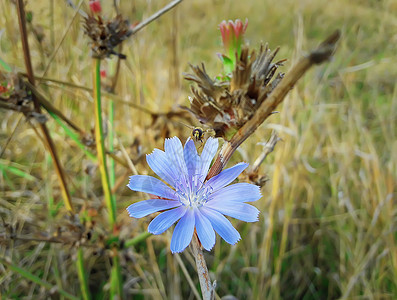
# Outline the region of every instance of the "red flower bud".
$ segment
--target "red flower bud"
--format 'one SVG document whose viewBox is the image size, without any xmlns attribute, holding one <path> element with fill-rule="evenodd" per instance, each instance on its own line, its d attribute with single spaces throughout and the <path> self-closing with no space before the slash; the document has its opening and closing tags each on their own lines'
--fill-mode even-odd
<svg viewBox="0 0 397 300">
<path fill-rule="evenodd" d="M 101 8 L 101 4 L 99 0 L 92 0 L 94 1 L 90 1 L 89 4 L 91 12 L 93 12 L 95 14 L 100 13 L 102 9 Z"/>
</svg>

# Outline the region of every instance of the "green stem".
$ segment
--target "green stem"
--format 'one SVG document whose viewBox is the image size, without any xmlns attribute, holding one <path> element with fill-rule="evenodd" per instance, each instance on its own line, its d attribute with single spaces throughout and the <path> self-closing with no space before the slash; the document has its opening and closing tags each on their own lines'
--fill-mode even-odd
<svg viewBox="0 0 397 300">
<path fill-rule="evenodd" d="M 109 222 L 112 228 L 116 221 L 116 206 L 114 198 L 111 192 L 110 182 L 107 170 L 106 157 L 105 147 L 104 142 L 103 125 L 101 103 L 101 88 L 100 65 L 100 59 L 94 59 L 94 86 L 93 93 L 94 91 L 95 115 L 95 132 L 97 152 L 99 163 L 99 167 L 101 175 L 102 185 L 104 192 L 105 198 L 105 202 L 109 212 Z"/>
<path fill-rule="evenodd" d="M 83 250 L 80 246 L 77 251 L 77 265 L 78 275 L 80 283 L 80 287 L 82 294 L 83 299 L 86 300 L 90 300 L 91 298 L 90 292 L 89 290 L 87 278 L 84 266 L 84 255 Z"/>
<path fill-rule="evenodd" d="M 0 256 L 0 264 L 2 264 L 8 266 L 12 271 L 17 273 L 21 275 L 23 277 L 47 289 L 48 290 L 54 290 L 54 287 L 54 286 L 31 273 L 8 261 L 4 258 Z M 58 287 L 55 290 L 56 290 L 58 294 L 63 296 L 68 299 L 76 300 L 80 299 Z"/>
<path fill-rule="evenodd" d="M 95 108 L 95 133 L 98 159 L 101 176 L 102 184 L 105 196 L 105 201 L 109 214 L 109 221 L 111 229 L 115 226 L 116 220 L 116 205 L 115 200 L 111 192 L 111 188 L 110 181 L 107 169 L 105 146 L 104 142 L 103 126 L 101 102 L 101 88 L 100 65 L 100 59 L 94 59 L 93 64 L 93 74 L 94 81 L 93 88 Z M 114 250 L 113 264 L 110 279 L 111 286 L 110 289 L 110 299 L 122 299 L 122 280 L 120 264 L 118 256 L 117 249 Z"/>
<path fill-rule="evenodd" d="M 122 287 L 121 268 L 117 249 L 113 248 L 114 255 L 112 259 L 113 264 L 111 272 L 110 283 L 110 299 L 121 299 L 122 297 Z"/>
<path fill-rule="evenodd" d="M 109 100 L 109 107 L 108 105 L 109 111 L 109 121 L 110 125 L 109 132 L 108 138 L 109 136 L 109 152 L 112 153 L 114 152 L 114 142 L 113 144 L 114 138 L 114 104 L 113 100 Z M 109 169 L 110 184 L 111 188 L 113 188 L 115 184 L 115 162 L 113 158 L 109 157 Z"/>
</svg>

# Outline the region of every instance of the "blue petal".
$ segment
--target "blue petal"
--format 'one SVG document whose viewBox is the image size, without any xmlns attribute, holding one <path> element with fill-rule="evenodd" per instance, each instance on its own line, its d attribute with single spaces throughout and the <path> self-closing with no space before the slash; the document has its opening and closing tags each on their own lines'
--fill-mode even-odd
<svg viewBox="0 0 397 300">
<path fill-rule="evenodd" d="M 174 167 L 173 169 L 171 164 L 170 166 L 169 160 L 166 154 L 162 151 L 158 149 L 154 149 L 154 151 L 150 154 L 146 156 L 146 159 L 149 166 L 158 176 L 168 183 L 174 187 L 175 187 L 175 181 L 178 177 L 177 173 L 176 173 Z"/>
<path fill-rule="evenodd" d="M 197 234 L 200 241 L 203 247 L 208 251 L 210 251 L 214 245 L 216 240 L 215 232 L 214 231 L 210 221 L 201 213 L 199 209 L 195 209 L 195 217 Z"/>
<path fill-rule="evenodd" d="M 254 222 L 258 221 L 259 210 L 255 207 L 251 205 L 245 203 L 241 203 L 234 201 L 227 201 L 220 199 L 214 200 L 206 203 L 205 206 L 206 208 L 210 208 L 217 211 L 221 213 L 240 220 L 247 222 Z"/>
<path fill-rule="evenodd" d="M 233 245 L 238 242 L 241 238 L 239 233 L 238 232 L 232 225 L 229 220 L 220 213 L 209 208 L 202 207 L 201 206 L 200 211 L 203 215 L 209 219 L 215 231 L 228 243 Z"/>
<path fill-rule="evenodd" d="M 130 177 L 129 184 L 127 185 L 131 190 L 136 191 L 143 192 L 151 194 L 168 199 L 177 200 L 176 192 L 159 180 L 151 176 L 143 175 L 134 175 Z"/>
<path fill-rule="evenodd" d="M 187 170 L 184 159 L 182 143 L 181 142 L 178 137 L 172 137 L 174 138 L 166 139 L 165 142 L 165 152 L 169 160 L 170 165 L 174 167 L 175 168 L 178 175 L 178 178 L 181 178 L 181 176 L 186 176 L 187 174 Z"/>
<path fill-rule="evenodd" d="M 187 210 L 185 206 L 181 206 L 179 207 L 162 213 L 152 220 L 148 227 L 148 231 L 153 234 L 160 234 L 167 230 L 167 229 L 179 219 L 184 216 Z"/>
<path fill-rule="evenodd" d="M 152 213 L 180 206 L 182 204 L 178 201 L 171 200 L 155 199 L 148 199 L 150 200 L 146 200 L 135 203 L 131 205 L 126 209 L 128 212 L 130 217 L 139 218 L 146 216 Z"/>
<path fill-rule="evenodd" d="M 196 173 L 196 169 L 199 167 L 200 159 L 197 152 L 193 139 L 189 139 L 186 143 L 184 149 L 183 154 L 184 152 L 184 158 L 188 173 L 190 180 Z"/>
<path fill-rule="evenodd" d="M 211 163 L 217 151 L 218 147 L 218 139 L 210 137 L 211 138 L 208 138 L 206 142 L 203 150 L 200 157 L 201 162 L 200 163 L 200 168 L 198 171 L 199 176 L 203 181 L 206 177 Z"/>
<path fill-rule="evenodd" d="M 211 178 L 205 185 L 209 185 L 212 189 L 212 193 L 227 185 L 237 178 L 244 169 L 248 167 L 248 163 L 239 163 L 234 166 L 225 170 L 224 170 L 219 174 Z"/>
<path fill-rule="evenodd" d="M 223 188 L 215 192 L 210 195 L 208 201 L 215 201 L 219 199 L 223 199 L 223 201 L 227 201 L 246 202 L 255 201 L 261 198 L 261 194 L 259 186 L 247 183 L 236 183 Z"/>
<path fill-rule="evenodd" d="M 181 219 L 175 227 L 174 231 L 172 236 L 170 249 L 172 253 L 177 253 L 181 252 L 190 244 L 194 230 L 195 224 L 195 218 L 193 209 L 188 209 L 185 215 Z"/>
</svg>

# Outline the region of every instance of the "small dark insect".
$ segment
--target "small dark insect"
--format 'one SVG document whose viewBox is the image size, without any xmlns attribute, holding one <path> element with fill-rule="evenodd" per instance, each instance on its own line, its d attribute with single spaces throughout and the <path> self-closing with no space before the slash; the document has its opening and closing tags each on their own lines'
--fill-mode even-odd
<svg viewBox="0 0 397 300">
<path fill-rule="evenodd" d="M 199 141 L 203 143 L 204 132 L 202 128 L 198 127 L 197 127 L 193 129 L 192 133 L 192 137 L 195 141 Z"/>
<path fill-rule="evenodd" d="M 182 124 L 187 127 L 191 129 L 192 129 L 191 137 L 194 141 L 203 143 L 204 142 L 203 140 L 206 133 L 208 133 L 213 134 L 213 130 L 211 129 L 204 130 L 204 129 L 200 127 L 196 127 L 181 123 Z"/>
</svg>

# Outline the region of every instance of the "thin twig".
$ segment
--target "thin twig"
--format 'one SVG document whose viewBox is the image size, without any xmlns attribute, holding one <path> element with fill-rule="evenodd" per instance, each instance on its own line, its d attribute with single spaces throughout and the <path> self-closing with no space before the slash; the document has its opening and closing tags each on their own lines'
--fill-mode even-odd
<svg viewBox="0 0 397 300">
<path fill-rule="evenodd" d="M 122 99 L 122 97 L 116 95 L 111 93 L 106 92 L 102 92 L 102 96 L 112 99 L 117 102 L 120 103 L 127 105 L 131 107 L 139 110 L 145 113 L 149 114 L 153 116 L 161 115 L 163 114 L 159 113 L 153 112 L 145 107 L 132 103 L 129 101 Z M 79 89 L 90 92 L 90 93 L 94 92 L 92 88 L 83 86 L 68 82 L 49 78 L 44 78 L 36 76 L 35 78 L 41 81 L 45 81 L 62 85 L 68 86 L 74 88 Z M 58 87 L 54 85 L 49 85 L 47 86 L 54 87 Z M 22 73 L 20 74 L 27 75 L 23 73 Z"/>
<path fill-rule="evenodd" d="M 270 137 L 269 141 L 264 144 L 263 146 L 263 150 L 259 157 L 256 159 L 252 166 L 251 172 L 256 173 L 259 167 L 266 158 L 274 149 L 277 143 L 277 142 L 281 140 L 275 131 L 272 131 L 271 137 Z"/>
<path fill-rule="evenodd" d="M 11 133 L 3 147 L 0 153 L 0 158 L 2 157 L 5 152 L 6 149 L 8 145 L 14 136 L 15 133 L 19 125 L 22 118 L 22 115 L 21 115 L 18 120 L 17 123 Z M 1 101 L 0 103 L 1 105 Z"/>
<path fill-rule="evenodd" d="M 140 30 L 147 26 L 150 23 L 158 18 L 165 13 L 170 10 L 178 4 L 184 0 L 176 0 L 172 2 L 171 2 L 161 9 L 148 18 L 141 22 L 136 26 L 132 29 L 132 35 L 136 33 Z"/>
<path fill-rule="evenodd" d="M 244 124 L 231 139 L 231 140 L 223 145 L 222 149 L 215 162 L 211 168 L 207 177 L 208 179 L 220 173 L 221 170 L 225 167 L 231 156 L 241 143 L 245 141 L 264 121 L 284 99 L 287 94 L 295 84 L 313 65 L 322 63 L 330 58 L 336 49 L 336 44 L 340 36 L 340 31 L 336 31 L 330 36 L 313 51 L 308 55 L 301 58 L 284 77 L 268 97 L 261 105 L 251 119 Z"/>
</svg>

